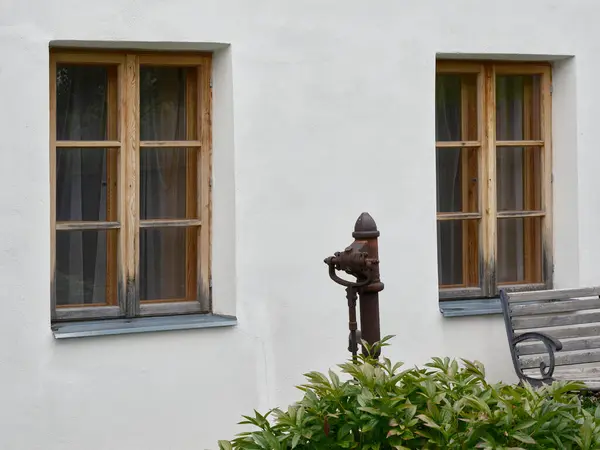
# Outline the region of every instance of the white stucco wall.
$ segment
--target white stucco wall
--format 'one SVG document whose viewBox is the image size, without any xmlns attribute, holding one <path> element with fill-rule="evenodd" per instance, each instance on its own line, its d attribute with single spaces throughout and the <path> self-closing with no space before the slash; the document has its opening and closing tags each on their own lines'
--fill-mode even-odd
<svg viewBox="0 0 600 450">
<path fill-rule="evenodd" d="M 381 296 L 382 333 L 397 336 L 387 355 L 411 364 L 424 362 L 429 356 L 446 355 L 482 360 L 493 379 L 514 380 L 502 321 L 499 317 L 443 319 L 438 311 L 435 218 L 434 71 L 436 53 L 502 54 L 512 58 L 539 55 L 557 60 L 554 75 L 554 120 L 556 285 L 600 284 L 600 187 L 597 124 L 600 113 L 600 87 L 597 82 L 600 30 L 597 25 L 600 5 L 596 0 L 484 0 L 376 0 L 306 0 L 293 2 L 258 0 L 103 0 L 1 0 L 0 5 L 0 301 L 0 449 L 38 450 L 184 450 L 214 448 L 216 439 L 231 437 L 240 414 L 290 402 L 298 396 L 293 387 L 307 370 L 324 370 L 346 358 L 347 317 L 343 290 L 329 281 L 322 259 L 349 243 L 354 220 L 364 210 L 371 212 L 381 230 L 380 249 L 382 276 L 386 286 Z M 215 66 L 215 149 L 214 287 L 216 309 L 236 312 L 240 325 L 233 328 L 54 341 L 49 326 L 49 265 L 48 46 L 51 41 L 151 42 L 146 46 L 199 47 L 204 43 L 231 44 L 217 52 Z"/>
</svg>

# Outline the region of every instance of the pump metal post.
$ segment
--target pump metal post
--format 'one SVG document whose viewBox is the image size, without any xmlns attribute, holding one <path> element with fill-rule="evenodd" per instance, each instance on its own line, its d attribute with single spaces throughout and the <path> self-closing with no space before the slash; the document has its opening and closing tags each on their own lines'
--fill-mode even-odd
<svg viewBox="0 0 600 450">
<path fill-rule="evenodd" d="M 378 238 L 380 234 L 372 217 L 367 213 L 362 213 L 356 222 L 352 236 L 356 239 L 342 252 L 337 252 L 332 256 L 325 259 L 325 263 L 329 266 L 329 275 L 332 280 L 347 288 L 349 313 L 350 344 L 349 349 L 355 356 L 358 337 L 371 345 L 380 340 L 379 293 L 385 287 L 380 280 L 378 250 Z M 359 298 L 361 331 L 357 330 L 356 318 L 354 308 L 353 293 L 357 293 Z M 355 282 L 342 279 L 336 274 L 336 270 L 343 271 L 356 278 Z M 363 355 L 368 353 L 363 346 Z M 371 356 L 379 357 L 378 353 Z"/>
</svg>

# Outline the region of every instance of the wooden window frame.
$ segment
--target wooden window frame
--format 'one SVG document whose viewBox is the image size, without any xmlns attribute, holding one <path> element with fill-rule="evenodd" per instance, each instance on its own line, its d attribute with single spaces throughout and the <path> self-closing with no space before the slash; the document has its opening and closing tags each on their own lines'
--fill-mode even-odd
<svg viewBox="0 0 600 450">
<path fill-rule="evenodd" d="M 551 65 L 547 63 L 513 63 L 493 61 L 445 61 L 437 60 L 436 65 L 436 74 L 477 74 L 478 132 L 476 141 L 436 142 L 436 148 L 478 148 L 478 173 L 479 187 L 477 195 L 478 212 L 437 213 L 437 220 L 477 219 L 479 221 L 477 255 L 479 261 L 478 286 L 473 287 L 461 286 L 439 287 L 439 300 L 449 300 L 485 298 L 497 297 L 500 288 L 511 292 L 551 289 L 553 284 L 552 192 L 552 136 Z M 495 82 L 497 74 L 506 75 L 539 75 L 541 83 L 541 106 L 540 128 L 541 135 L 539 140 L 496 141 L 496 89 Z M 541 265 L 542 283 L 530 283 L 498 284 L 496 280 L 497 240 L 497 220 L 503 218 L 524 218 L 528 217 L 541 217 Z M 541 209 L 536 211 L 497 211 L 496 172 L 496 147 L 519 147 L 540 149 L 541 156 L 540 173 Z"/>
<path fill-rule="evenodd" d="M 97 319 L 126 318 L 212 312 L 211 266 L 211 221 L 212 121 L 211 54 L 194 52 L 101 51 L 50 49 L 50 151 L 51 217 L 51 322 Z M 108 128 L 114 127 L 114 135 L 105 141 L 56 141 L 56 84 L 57 64 L 98 65 L 117 67 L 115 80 L 109 79 L 108 90 L 116 89 L 117 104 L 111 104 L 109 95 L 108 110 L 116 113 L 117 123 L 108 119 Z M 114 230 L 114 236 L 109 238 L 108 253 L 114 251 L 116 264 L 107 265 L 107 306 L 57 306 L 56 289 L 56 231 Z M 105 222 L 56 222 L 57 148 L 113 149 L 107 155 L 107 190 L 116 189 L 116 196 L 107 195 L 110 212 Z M 187 81 L 186 108 L 195 108 L 195 118 L 188 117 L 186 141 L 141 141 L 139 125 L 139 72 L 142 65 L 186 67 L 195 72 L 193 86 Z M 140 264 L 139 242 L 141 228 L 186 227 L 186 299 L 141 301 L 139 284 Z M 186 190 L 186 219 L 162 219 L 140 220 L 140 150 L 145 147 L 175 147 L 187 149 L 186 162 L 187 185 Z"/>
</svg>

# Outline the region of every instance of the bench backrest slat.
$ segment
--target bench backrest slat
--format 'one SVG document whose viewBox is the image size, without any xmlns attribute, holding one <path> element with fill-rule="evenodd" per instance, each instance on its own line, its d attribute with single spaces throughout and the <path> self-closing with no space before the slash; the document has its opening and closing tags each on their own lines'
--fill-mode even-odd
<svg viewBox="0 0 600 450">
<path fill-rule="evenodd" d="M 555 358 L 556 366 L 583 364 L 595 362 L 600 362 L 600 350 L 593 351 L 589 351 L 581 353 L 564 353 L 560 352 L 556 353 Z M 548 360 L 546 355 L 538 355 L 536 356 L 528 356 L 520 358 L 521 367 L 524 369 L 538 368 L 543 360 L 546 364 Z"/>
<path fill-rule="evenodd" d="M 563 342 L 563 352 L 594 349 L 600 347 L 600 337 L 584 337 L 584 338 L 568 340 Z M 519 356 L 539 354 L 545 353 L 546 349 L 544 343 L 536 343 L 533 341 L 531 342 L 521 343 L 517 345 L 517 352 Z"/>
<path fill-rule="evenodd" d="M 514 330 L 535 329 L 550 327 L 555 327 L 596 323 L 600 323 L 600 312 L 594 312 L 576 313 L 577 311 L 573 312 L 541 316 L 538 315 L 533 317 L 513 317 L 512 322 Z"/>
<path fill-rule="evenodd" d="M 518 292 L 506 293 L 509 303 L 516 302 L 538 301 L 547 300 L 565 300 L 574 298 L 598 296 L 600 295 L 600 287 L 588 287 L 590 288 L 570 289 L 564 289 L 550 290 L 536 291 Z"/>
<path fill-rule="evenodd" d="M 587 310 L 596 309 L 600 309 L 600 298 L 588 298 L 572 300 L 549 301 L 537 302 L 529 302 L 521 304 L 511 304 L 511 316 L 529 316 L 545 314 L 566 312 Z"/>
</svg>

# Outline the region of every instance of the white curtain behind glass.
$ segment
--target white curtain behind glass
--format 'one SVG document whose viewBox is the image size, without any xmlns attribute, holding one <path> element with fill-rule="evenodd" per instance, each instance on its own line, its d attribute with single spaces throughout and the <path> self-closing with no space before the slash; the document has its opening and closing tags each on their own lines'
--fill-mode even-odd
<svg viewBox="0 0 600 450">
<path fill-rule="evenodd" d="M 104 304 L 106 300 L 107 239 L 105 231 L 58 231 L 56 239 L 56 279 L 57 305 Z M 99 66 L 64 66 L 57 69 L 57 140 L 107 140 L 107 69 Z M 59 149 L 57 151 L 57 174 L 56 211 L 57 221 L 106 221 L 107 196 L 107 155 L 104 149 Z M 140 106 L 140 131 L 142 140 L 185 140 L 185 78 L 183 70 L 175 68 L 144 68 L 141 73 Z M 185 149 L 140 149 L 140 205 L 141 219 L 166 218 L 185 218 L 186 178 Z M 185 229 L 146 229 L 140 232 L 140 289 L 142 299 L 179 298 L 185 296 Z"/>
<path fill-rule="evenodd" d="M 140 135 L 142 141 L 175 140 L 186 140 L 186 111 L 185 102 L 186 74 L 184 69 L 176 68 L 167 68 L 143 67 L 141 71 L 140 114 Z M 178 148 L 142 148 L 140 152 L 140 211 L 141 219 L 186 218 L 186 149 Z M 181 228 L 143 229 L 140 234 L 140 294 L 142 299 L 185 298 L 185 229 Z"/>
<path fill-rule="evenodd" d="M 106 140 L 107 106 L 106 102 L 107 82 L 107 70 L 101 67 L 79 67 L 70 66 L 57 68 L 57 107 L 56 132 L 58 140 Z M 56 238 L 56 285 L 57 301 L 58 305 L 106 303 L 106 232 L 90 231 L 58 231 Z M 106 152 L 102 149 L 63 149 L 57 148 L 57 160 L 56 221 L 97 221 L 106 219 Z"/>
<path fill-rule="evenodd" d="M 497 76 L 496 81 L 496 140 L 524 140 L 523 120 L 524 92 L 523 77 L 517 76 Z M 498 211 L 519 210 L 524 210 L 523 198 L 523 147 L 498 147 L 496 151 L 497 205 Z M 524 277 L 524 248 L 523 223 L 522 219 L 500 219 L 497 225 L 498 244 L 497 251 L 497 278 L 498 282 L 509 281 L 522 281 Z"/>
<path fill-rule="evenodd" d="M 502 140 L 523 139 L 523 77 L 510 77 L 497 77 L 496 111 L 497 121 L 497 139 Z M 461 141 L 461 77 L 457 75 L 443 75 L 437 77 L 436 88 L 436 141 Z M 523 209 L 523 150 L 519 148 L 498 148 L 497 153 L 497 189 L 499 210 L 514 210 Z M 498 227 L 498 246 L 497 277 L 498 281 L 519 281 L 523 279 L 524 254 L 523 249 L 523 228 L 521 219 L 499 220 Z M 437 212 L 462 212 L 461 173 L 461 153 L 459 149 L 446 149 L 437 150 L 436 162 L 437 178 Z M 438 274 L 441 285 L 461 284 L 464 280 L 462 270 L 463 234 L 460 222 L 450 221 L 438 221 Z"/>
</svg>

